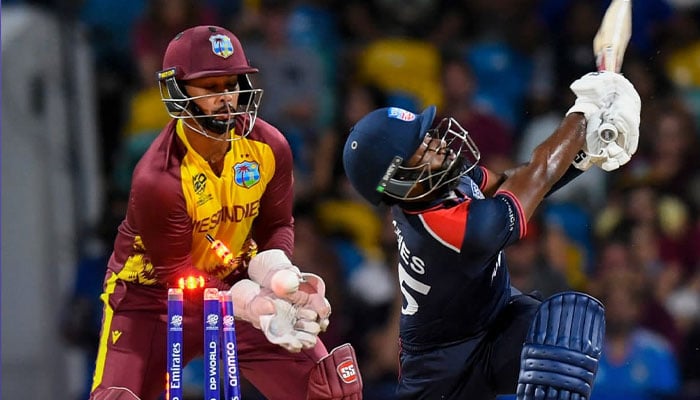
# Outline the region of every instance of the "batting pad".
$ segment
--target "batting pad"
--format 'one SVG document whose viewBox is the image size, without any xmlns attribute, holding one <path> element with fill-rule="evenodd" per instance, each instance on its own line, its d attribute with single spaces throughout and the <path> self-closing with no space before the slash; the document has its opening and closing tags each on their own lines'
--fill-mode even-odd
<svg viewBox="0 0 700 400">
<path fill-rule="evenodd" d="M 577 292 L 563 292 L 547 299 L 541 304 L 529 329 L 521 355 L 521 364 L 517 390 L 517 400 L 583 400 L 589 398 L 597 370 L 605 331 L 604 307 L 598 300 L 586 294 Z"/>
</svg>

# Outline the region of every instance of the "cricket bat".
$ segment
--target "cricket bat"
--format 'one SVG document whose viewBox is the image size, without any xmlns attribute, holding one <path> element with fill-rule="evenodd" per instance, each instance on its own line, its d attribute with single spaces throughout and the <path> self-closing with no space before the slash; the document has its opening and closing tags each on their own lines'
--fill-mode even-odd
<svg viewBox="0 0 700 400">
<path fill-rule="evenodd" d="M 631 36 L 632 20 L 632 0 L 612 0 L 604 15 L 600 26 L 593 40 L 593 50 L 596 60 L 596 66 L 598 71 L 610 71 L 619 73 L 622 65 L 624 54 Z M 607 123 L 603 123 L 599 129 L 599 133 L 602 140 L 606 142 L 614 142 L 617 138 L 617 131 L 613 124 Z"/>
</svg>

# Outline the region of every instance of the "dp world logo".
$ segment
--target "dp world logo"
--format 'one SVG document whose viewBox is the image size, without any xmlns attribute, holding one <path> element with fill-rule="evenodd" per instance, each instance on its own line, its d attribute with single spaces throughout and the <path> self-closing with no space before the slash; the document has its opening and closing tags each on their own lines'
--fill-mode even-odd
<svg viewBox="0 0 700 400">
<path fill-rule="evenodd" d="M 237 185 L 245 188 L 249 188 L 253 186 L 258 183 L 260 179 L 259 164 L 253 161 L 254 162 L 245 161 L 237 164 L 233 167 L 234 171 L 234 180 Z"/>
</svg>

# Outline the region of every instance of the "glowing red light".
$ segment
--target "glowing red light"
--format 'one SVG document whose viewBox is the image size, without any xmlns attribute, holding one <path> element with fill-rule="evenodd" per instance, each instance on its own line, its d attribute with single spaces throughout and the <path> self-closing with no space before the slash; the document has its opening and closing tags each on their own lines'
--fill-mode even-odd
<svg viewBox="0 0 700 400">
<path fill-rule="evenodd" d="M 233 258 L 233 255 L 227 247 L 220 241 L 216 240 L 215 242 L 211 243 L 210 247 L 224 263 L 226 265 L 230 264 Z"/>
<path fill-rule="evenodd" d="M 188 277 L 183 277 L 178 280 L 178 284 L 179 288 L 183 289 L 196 289 L 204 287 L 205 281 L 203 276 L 186 276 Z"/>
</svg>

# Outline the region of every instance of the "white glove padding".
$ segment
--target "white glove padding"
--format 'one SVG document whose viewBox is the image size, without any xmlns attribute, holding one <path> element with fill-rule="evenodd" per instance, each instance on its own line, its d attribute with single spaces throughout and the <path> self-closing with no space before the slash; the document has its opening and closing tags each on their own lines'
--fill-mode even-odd
<svg viewBox="0 0 700 400">
<path fill-rule="evenodd" d="M 589 161 L 606 171 L 612 171 L 627 163 L 636 152 L 638 147 L 641 104 L 639 96 L 631 84 L 626 80 L 618 84 L 618 91 L 610 106 L 604 106 L 589 119 L 587 126 L 586 143 L 583 150 L 590 156 Z M 617 137 L 605 138 L 601 135 L 602 130 L 611 128 L 617 132 Z"/>
<path fill-rule="evenodd" d="M 303 348 L 307 349 L 312 348 L 316 345 L 317 337 L 320 329 L 318 324 L 300 322 L 297 317 L 297 309 L 290 303 L 281 299 L 273 300 L 275 308 L 275 314 L 260 316 L 261 329 L 271 343 L 277 344 L 291 352 L 299 352 Z"/>
<path fill-rule="evenodd" d="M 301 281 L 301 274 L 298 268 L 294 266 L 282 250 L 276 249 L 271 249 L 260 252 L 254 257 L 249 262 L 248 274 L 251 279 L 266 288 L 272 289 L 276 295 L 281 297 L 288 293 L 294 292 L 298 290 L 298 286 Z M 283 285 L 278 278 L 282 276 L 289 281 L 287 285 Z M 274 282 L 279 284 L 273 285 L 273 277 L 275 277 Z M 278 271 L 286 271 L 278 275 Z"/>
<path fill-rule="evenodd" d="M 278 297 L 288 300 L 298 309 L 302 309 L 313 312 L 316 316 L 312 318 L 300 318 L 304 321 L 318 323 L 323 332 L 328 327 L 331 310 L 330 304 L 325 297 L 325 283 L 318 275 L 307 273 L 300 273 L 298 268 L 293 264 L 281 250 L 273 249 L 260 252 L 250 260 L 248 272 L 250 278 L 261 286 L 272 290 Z M 311 316 L 309 312 L 306 316 Z"/>
<path fill-rule="evenodd" d="M 577 112 L 583 112 L 587 121 L 586 143 L 572 164 L 578 168 L 585 171 L 592 165 L 597 165 L 607 171 L 616 169 L 628 162 L 637 149 L 639 136 L 639 129 L 641 106 L 641 100 L 633 85 L 622 75 L 611 72 L 602 71 L 587 74 L 573 83 L 571 87 L 572 91 L 578 95 L 575 105 L 566 113 Z M 601 138 L 601 131 L 611 127 L 618 131 L 617 136 L 612 138 Z"/>
<path fill-rule="evenodd" d="M 291 352 L 298 352 L 303 348 L 311 348 L 315 346 L 320 328 L 318 322 L 314 325 L 313 321 L 300 320 L 298 314 L 303 318 L 307 318 L 307 313 L 301 311 L 290 302 L 276 297 L 270 289 L 264 288 L 249 279 L 243 279 L 235 284 L 230 290 L 234 305 L 235 316 L 249 322 L 255 327 L 262 330 L 269 342 L 277 344 Z"/>
<path fill-rule="evenodd" d="M 616 95 L 617 91 L 618 82 L 623 81 L 628 81 L 621 75 L 613 72 L 603 71 L 598 72 L 591 72 L 586 74 L 572 83 L 569 87 L 577 97 L 573 106 L 567 111 L 566 115 L 576 112 L 583 113 L 588 122 L 591 116 L 606 105 L 610 105 Z"/>
</svg>

